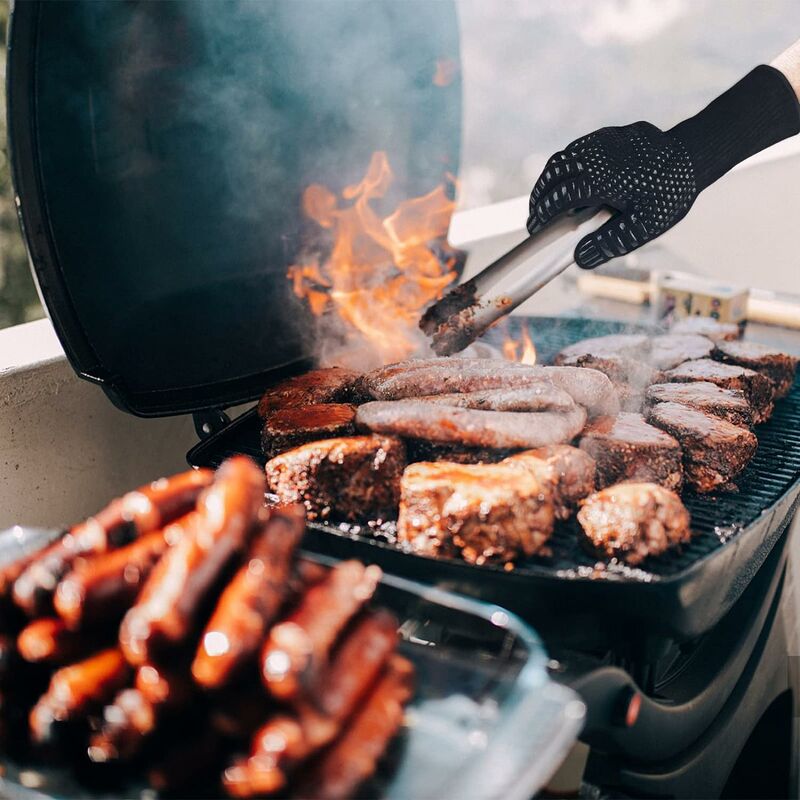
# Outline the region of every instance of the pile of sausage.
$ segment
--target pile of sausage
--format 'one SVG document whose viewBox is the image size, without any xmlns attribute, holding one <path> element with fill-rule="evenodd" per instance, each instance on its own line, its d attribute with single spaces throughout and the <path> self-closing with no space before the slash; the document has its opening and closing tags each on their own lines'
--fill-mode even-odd
<svg viewBox="0 0 800 800">
<path fill-rule="evenodd" d="M 306 525 L 302 505 L 264 507 L 264 473 L 246 457 L 227 460 L 216 473 L 201 469 L 154 482 L 114 501 L 92 518 L 70 529 L 54 542 L 0 570 L 2 726 L 4 748 L 20 760 L 43 752 L 49 763 L 59 754 L 87 774 L 146 775 L 152 788 L 179 792 L 201 788 L 235 797 L 271 795 L 331 798 L 349 798 L 370 777 L 399 727 L 413 687 L 413 666 L 396 652 L 398 621 L 388 612 L 369 607 L 382 573 L 352 560 L 329 569 L 297 556 Z"/>
</svg>

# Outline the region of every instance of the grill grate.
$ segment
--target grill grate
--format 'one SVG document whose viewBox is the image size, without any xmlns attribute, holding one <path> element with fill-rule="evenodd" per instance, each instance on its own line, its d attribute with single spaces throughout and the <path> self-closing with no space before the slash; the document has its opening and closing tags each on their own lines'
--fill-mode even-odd
<svg viewBox="0 0 800 800">
<path fill-rule="evenodd" d="M 680 549 L 646 561 L 635 570 L 615 563 L 597 570 L 598 558 L 583 548 L 575 520 L 558 525 L 550 543 L 551 554 L 517 563 L 515 571 L 518 575 L 547 573 L 562 578 L 591 577 L 648 582 L 678 574 L 714 553 L 760 517 L 763 512 L 783 497 L 800 479 L 800 381 L 796 381 L 789 396 L 777 402 L 775 411 L 770 421 L 756 428 L 759 445 L 756 455 L 736 481 L 740 492 L 698 495 L 686 490 L 682 496 L 692 518 L 693 539 Z M 513 317 L 506 332 L 517 337 L 523 325 L 527 327 L 536 345 L 540 363 L 548 363 L 564 347 L 585 338 L 635 330 L 646 330 L 615 321 L 574 318 L 539 320 L 535 318 Z M 244 453 L 264 462 L 260 451 L 258 418 L 253 412 L 249 412 L 214 437 L 198 445 L 189 455 L 190 463 L 216 466 L 230 454 Z M 341 526 L 316 525 L 315 527 L 342 533 Z M 496 343 L 500 335 L 490 330 L 486 341 Z M 481 569 L 500 570 L 499 567 L 488 566 Z"/>
</svg>

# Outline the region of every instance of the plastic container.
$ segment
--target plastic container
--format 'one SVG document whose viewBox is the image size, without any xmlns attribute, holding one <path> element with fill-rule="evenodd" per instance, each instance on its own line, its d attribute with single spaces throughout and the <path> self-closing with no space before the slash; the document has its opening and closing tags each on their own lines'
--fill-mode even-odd
<svg viewBox="0 0 800 800">
<path fill-rule="evenodd" d="M 546 671 L 547 656 L 537 635 L 516 617 L 501 608 L 386 574 L 376 594 L 374 604 L 391 609 L 402 621 L 400 650 L 417 666 L 415 697 L 408 707 L 404 729 L 391 746 L 381 770 L 364 792 L 364 796 L 386 798 L 437 798 L 526 800 L 545 784 L 569 752 L 582 726 L 585 708 L 574 692 L 550 680 Z M 95 798 L 154 796 L 134 786 L 103 795 L 83 789 L 66 770 L 24 769 L 7 762 L 0 783 L 0 796 L 30 800 L 43 797 Z M 312 559 L 331 565 L 336 560 L 309 554 Z"/>
</svg>

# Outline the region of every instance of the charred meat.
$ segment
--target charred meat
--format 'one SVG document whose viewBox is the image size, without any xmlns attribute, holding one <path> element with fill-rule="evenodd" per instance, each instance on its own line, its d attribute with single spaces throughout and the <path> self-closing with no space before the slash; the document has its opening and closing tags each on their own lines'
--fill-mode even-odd
<svg viewBox="0 0 800 800">
<path fill-rule="evenodd" d="M 695 334 L 703 336 L 715 342 L 737 340 L 741 334 L 739 326 L 733 323 L 723 323 L 710 317 L 693 316 L 676 321 L 671 328 L 671 334 Z"/>
<path fill-rule="evenodd" d="M 348 436 L 355 433 L 355 405 L 330 403 L 311 405 L 282 409 L 271 414 L 263 424 L 261 441 L 263 452 L 267 459 L 305 443 L 322 439 Z"/>
<path fill-rule="evenodd" d="M 418 553 L 433 556 L 459 556 L 470 563 L 481 564 L 491 561 L 507 562 L 539 552 L 552 534 L 555 515 L 549 486 L 529 470 L 501 464 L 464 465 L 441 462 L 411 464 L 403 474 L 398 532 L 399 539 Z"/>
<path fill-rule="evenodd" d="M 711 382 L 723 388 L 741 391 L 747 399 L 754 412 L 754 420 L 756 424 L 766 421 L 771 415 L 774 405 L 774 392 L 772 382 L 760 373 L 748 368 L 722 363 L 708 359 L 698 359 L 683 364 L 664 373 L 664 381 L 670 382 L 688 383 L 698 381 Z"/>
<path fill-rule="evenodd" d="M 393 437 L 373 435 L 328 439 L 306 444 L 275 457 L 265 464 L 269 489 L 284 503 L 304 503 L 310 519 L 358 519 L 394 516 L 399 500 L 400 478 L 405 465 L 405 447 L 401 440 Z"/>
<path fill-rule="evenodd" d="M 648 421 L 672 435 L 680 442 L 683 453 L 684 472 L 688 483 L 701 494 L 721 489 L 732 488 L 732 479 L 741 472 L 756 452 L 757 437 L 749 430 L 732 424 L 722 419 L 676 403 L 666 402 L 657 404 L 648 412 Z"/>
<path fill-rule="evenodd" d="M 757 343 L 741 341 L 723 341 L 717 343 L 714 353 L 714 358 L 725 363 L 736 365 L 754 370 L 764 375 L 772 382 L 776 398 L 785 397 L 790 391 L 795 378 L 799 358 Z"/>
<path fill-rule="evenodd" d="M 556 517 L 563 520 L 568 519 L 576 510 L 580 501 L 595 491 L 596 462 L 586 451 L 567 445 L 555 445 L 522 452 L 501 461 L 503 465 L 521 468 L 532 471 L 539 481 L 550 486 L 555 509 Z"/>
<path fill-rule="evenodd" d="M 586 428 L 578 446 L 595 460 L 597 467 L 597 486 L 604 487 L 628 480 L 657 483 L 671 490 L 679 491 L 682 483 L 681 449 L 679 443 L 674 438 L 648 423 L 641 414 L 622 412 L 615 417 L 605 417 L 594 420 Z"/>
<path fill-rule="evenodd" d="M 678 403 L 720 418 L 740 427 L 751 427 L 753 423 L 753 410 L 742 392 L 734 389 L 725 389 L 710 382 L 699 381 L 690 383 L 674 383 L 654 384 L 646 389 L 645 400 L 648 408 L 658 403 L 665 402 Z"/>
<path fill-rule="evenodd" d="M 706 337 L 696 334 L 673 333 L 654 337 L 650 340 L 649 363 L 657 369 L 664 370 L 671 369 L 687 361 L 710 357 L 714 347 L 714 343 Z"/>
<path fill-rule="evenodd" d="M 689 514 L 678 495 L 658 485 L 651 483 L 622 483 L 604 489 L 586 498 L 578 514 L 578 520 L 589 544 L 597 553 L 607 557 L 620 559 L 632 565 L 638 564 L 647 557 L 659 555 L 691 538 Z"/>
<path fill-rule="evenodd" d="M 328 403 L 354 403 L 359 401 L 359 393 L 356 386 L 360 374 L 340 367 L 332 367 L 313 370 L 281 381 L 266 390 L 258 405 L 258 414 L 263 420 L 279 410 Z"/>
</svg>

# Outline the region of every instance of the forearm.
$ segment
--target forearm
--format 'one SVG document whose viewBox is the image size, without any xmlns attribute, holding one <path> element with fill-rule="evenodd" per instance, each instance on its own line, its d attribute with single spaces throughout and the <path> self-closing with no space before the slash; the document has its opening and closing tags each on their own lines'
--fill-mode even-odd
<svg viewBox="0 0 800 800">
<path fill-rule="evenodd" d="M 771 66 L 782 72 L 792 86 L 799 100 L 800 98 L 800 39 L 784 51 L 771 62 Z"/>
</svg>

